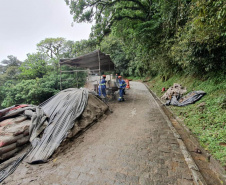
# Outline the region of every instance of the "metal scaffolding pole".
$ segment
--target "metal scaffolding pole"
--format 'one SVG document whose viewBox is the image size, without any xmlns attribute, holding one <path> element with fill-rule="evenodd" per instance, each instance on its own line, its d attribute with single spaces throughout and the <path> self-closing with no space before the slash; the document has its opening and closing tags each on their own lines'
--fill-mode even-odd
<svg viewBox="0 0 226 185">
<path fill-rule="evenodd" d="M 61 74 L 62 76 L 61 66 L 59 63 L 60 67 L 60 90 L 62 90 L 62 77 Z"/>
<path fill-rule="evenodd" d="M 99 51 L 98 49 L 98 54 L 99 66 L 99 75 L 101 81 L 100 69 L 101 71 L 100 66 L 100 56 Z"/>
</svg>

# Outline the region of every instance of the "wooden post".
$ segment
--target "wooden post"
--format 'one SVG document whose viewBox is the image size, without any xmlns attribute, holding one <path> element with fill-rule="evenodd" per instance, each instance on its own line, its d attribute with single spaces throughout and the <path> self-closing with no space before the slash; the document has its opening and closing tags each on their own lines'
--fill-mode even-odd
<svg viewBox="0 0 226 185">
<path fill-rule="evenodd" d="M 62 74 L 61 70 L 61 66 L 59 62 L 60 68 L 60 90 L 62 90 L 62 79 L 61 72 Z"/>
</svg>

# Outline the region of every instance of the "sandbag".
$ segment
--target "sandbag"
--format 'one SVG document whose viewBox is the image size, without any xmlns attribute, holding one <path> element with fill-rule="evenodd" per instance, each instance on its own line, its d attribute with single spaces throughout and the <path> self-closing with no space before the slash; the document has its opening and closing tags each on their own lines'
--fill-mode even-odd
<svg viewBox="0 0 226 185">
<path fill-rule="evenodd" d="M 27 130 L 24 130 L 23 134 L 24 136 L 28 136 L 29 134 L 29 129 L 25 129 Z"/>
<path fill-rule="evenodd" d="M 13 118 L 9 118 L 11 119 L 7 119 L 5 120 L 0 122 L 0 127 L 3 127 L 14 123 L 13 120 Z"/>
<path fill-rule="evenodd" d="M 27 110 L 30 110 L 35 111 L 35 110 L 37 106 L 31 105 L 29 105 L 25 107 L 20 107 L 17 109 L 10 110 L 10 111 L 6 113 L 3 117 L 0 117 L 0 121 L 13 117 L 17 115 L 19 115 L 23 113 Z"/>
<path fill-rule="evenodd" d="M 15 117 L 13 120 L 14 123 L 20 123 L 26 120 L 27 118 L 27 116 L 21 115 L 22 116 Z"/>
<path fill-rule="evenodd" d="M 15 108 L 15 105 L 1 110 L 0 111 L 0 117 L 3 117 L 6 113 L 10 111 L 10 108 L 11 110 L 14 106 Z"/>
<path fill-rule="evenodd" d="M 0 155 L 1 155 L 15 149 L 17 145 L 18 144 L 14 143 L 9 145 L 1 147 L 0 148 Z"/>
<path fill-rule="evenodd" d="M 18 140 L 17 141 L 16 146 L 21 146 L 29 142 L 29 138 L 31 137 L 28 136 L 26 136 Z"/>
<path fill-rule="evenodd" d="M 8 126 L 8 127 L 4 129 L 4 134 L 7 135 L 12 135 L 16 136 L 22 134 L 23 134 L 24 131 L 29 129 L 29 127 L 31 124 L 31 120 L 27 120 L 23 121 L 23 122 Z"/>
<path fill-rule="evenodd" d="M 21 135 L 13 136 L 0 136 L 0 147 L 1 147 L 12 144 L 12 143 L 16 143 L 16 141 L 25 136 L 22 135 L 24 134 L 19 134 Z"/>
<path fill-rule="evenodd" d="M 14 155 L 18 150 L 20 148 L 15 148 L 15 149 L 1 155 L 0 156 L 0 160 L 4 160 L 8 159 Z"/>
</svg>

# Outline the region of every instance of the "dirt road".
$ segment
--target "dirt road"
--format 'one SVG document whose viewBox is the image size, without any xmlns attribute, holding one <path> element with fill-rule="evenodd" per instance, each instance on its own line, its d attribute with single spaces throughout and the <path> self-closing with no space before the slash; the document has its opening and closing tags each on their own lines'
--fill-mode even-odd
<svg viewBox="0 0 226 185">
<path fill-rule="evenodd" d="M 111 103 L 110 106 L 113 112 L 104 119 L 95 124 L 82 135 L 75 140 L 71 141 L 65 145 L 53 156 L 49 162 L 45 164 L 31 165 L 22 162 L 15 172 L 4 181 L 4 184 L 42 184 L 72 184 L 70 185 L 79 184 L 135 184 L 160 185 L 169 184 L 188 185 L 193 184 L 192 176 L 182 154 L 176 139 L 167 124 L 165 119 L 158 108 L 152 96 L 144 85 L 138 82 L 131 82 L 131 89 L 127 91 L 127 95 L 125 95 L 125 102 L 118 103 L 118 102 Z"/>
</svg>

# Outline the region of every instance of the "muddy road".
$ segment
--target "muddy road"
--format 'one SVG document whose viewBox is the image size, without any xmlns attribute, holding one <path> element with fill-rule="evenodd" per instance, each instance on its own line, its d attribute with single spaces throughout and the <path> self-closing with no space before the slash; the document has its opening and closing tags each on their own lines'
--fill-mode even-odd
<svg viewBox="0 0 226 185">
<path fill-rule="evenodd" d="M 142 83 L 136 82 L 130 83 L 131 89 L 126 92 L 125 98 L 125 102 L 114 102 L 110 103 L 110 107 L 113 112 L 109 115 L 105 116 L 76 139 L 71 140 L 63 145 L 58 150 L 47 163 L 43 164 L 30 165 L 23 161 L 13 174 L 6 178 L 3 183 L 12 185 L 17 184 L 41 184 L 60 184 L 70 185 L 79 184 L 146 184 L 161 185 L 168 184 L 189 185 L 193 184 L 193 178 L 181 151 L 178 143 L 171 130 L 168 126 L 153 97 L 148 90 Z"/>
</svg>

